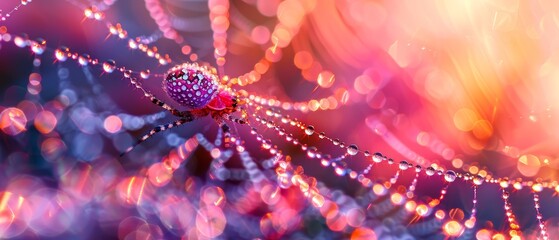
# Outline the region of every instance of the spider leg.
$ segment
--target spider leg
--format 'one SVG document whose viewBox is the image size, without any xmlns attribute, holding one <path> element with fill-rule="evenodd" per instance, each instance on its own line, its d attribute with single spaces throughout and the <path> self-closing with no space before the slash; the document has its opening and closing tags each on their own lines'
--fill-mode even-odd
<svg viewBox="0 0 559 240">
<path fill-rule="evenodd" d="M 167 110 L 172 114 L 178 117 L 179 117 L 183 118 L 183 112 L 180 111 L 174 108 L 160 100 L 143 88 L 139 82 L 138 83 L 137 78 L 131 77 L 129 77 L 130 82 L 137 88 L 141 90 L 144 94 L 144 96 L 149 98 L 152 103 Z"/>
<path fill-rule="evenodd" d="M 121 157 L 126 154 L 133 150 L 135 147 L 145 141 L 152 136 L 159 132 L 161 132 L 183 124 L 194 120 L 197 118 L 196 116 L 191 114 L 190 117 L 182 118 L 175 121 L 171 123 L 157 126 L 154 128 L 148 133 L 143 136 L 134 144 L 126 149 L 125 151 L 120 154 Z"/>
</svg>

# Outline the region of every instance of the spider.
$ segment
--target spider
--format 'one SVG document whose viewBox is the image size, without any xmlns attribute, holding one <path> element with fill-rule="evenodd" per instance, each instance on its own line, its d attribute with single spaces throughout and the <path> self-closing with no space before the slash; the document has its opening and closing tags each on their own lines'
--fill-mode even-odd
<svg viewBox="0 0 559 240">
<path fill-rule="evenodd" d="M 190 110 L 181 111 L 176 109 L 159 99 L 142 87 L 136 77 L 127 77 L 134 86 L 142 91 L 146 97 L 148 97 L 152 103 L 168 111 L 179 119 L 170 123 L 157 126 L 143 136 L 134 144 L 121 153 L 122 156 L 131 151 L 137 146 L 159 132 L 164 131 L 205 116 L 210 115 L 225 132 L 229 132 L 229 126 L 224 122 L 227 120 L 242 124 L 247 122 L 246 118 L 247 114 L 241 106 L 245 104 L 237 92 L 219 82 L 215 68 L 204 66 L 200 66 L 196 63 L 184 63 L 175 66 L 166 72 L 165 77 L 162 83 L 164 90 L 168 96 L 181 105 L 188 108 Z M 242 118 L 235 118 L 229 114 L 239 111 L 240 109 L 242 113 Z M 131 76 L 130 72 L 127 76 Z"/>
</svg>

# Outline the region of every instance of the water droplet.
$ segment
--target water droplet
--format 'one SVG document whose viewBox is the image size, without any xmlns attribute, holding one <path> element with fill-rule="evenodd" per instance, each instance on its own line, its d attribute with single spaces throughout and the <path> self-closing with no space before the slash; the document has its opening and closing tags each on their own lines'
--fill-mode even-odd
<svg viewBox="0 0 559 240">
<path fill-rule="evenodd" d="M 126 70 L 123 72 L 123 76 L 126 78 L 130 78 L 132 73 L 132 71 L 130 70 Z"/>
<path fill-rule="evenodd" d="M 389 158 L 388 161 L 389 164 L 393 164 L 394 162 L 395 161 L 391 158 Z"/>
<path fill-rule="evenodd" d="M 317 151 L 318 151 L 316 147 L 312 146 L 310 147 L 308 147 L 307 152 L 307 156 L 310 158 L 315 158 L 317 155 Z"/>
<path fill-rule="evenodd" d="M 149 70 L 144 70 L 140 72 L 140 77 L 144 79 L 145 79 L 149 78 L 150 74 L 150 70 L 148 69 Z"/>
<path fill-rule="evenodd" d="M 503 192 L 502 197 L 504 199 L 508 199 L 510 196 L 511 195 L 507 192 Z"/>
<path fill-rule="evenodd" d="M 44 39 L 40 38 L 37 39 L 31 43 L 31 49 L 34 53 L 39 55 L 43 53 L 45 51 L 46 47 L 46 42 Z"/>
<path fill-rule="evenodd" d="M 363 153 L 365 157 L 368 157 L 372 154 L 368 151 L 364 151 Z"/>
<path fill-rule="evenodd" d="M 446 171 L 446 172 L 444 176 L 444 179 L 448 182 L 454 182 L 456 178 L 457 177 L 455 172 L 451 170 L 450 170 Z"/>
<path fill-rule="evenodd" d="M 287 136 L 286 134 L 286 140 L 288 141 L 292 141 L 293 139 L 293 135 L 292 134 L 288 134 Z"/>
<path fill-rule="evenodd" d="M 267 139 L 268 140 L 263 141 L 262 146 L 262 148 L 266 149 L 270 149 L 272 145 L 271 140 Z"/>
<path fill-rule="evenodd" d="M 535 192 L 541 192 L 543 189 L 543 185 L 540 183 L 536 183 L 532 186 L 532 190 Z"/>
<path fill-rule="evenodd" d="M 324 132 L 320 132 L 319 134 L 319 138 L 322 139 L 326 138 L 325 137 L 325 133 Z"/>
<path fill-rule="evenodd" d="M 100 20 L 104 19 L 105 16 L 103 12 L 95 12 L 94 15 L 94 19 L 96 20 Z"/>
<path fill-rule="evenodd" d="M 347 147 L 347 152 L 348 154 L 353 156 L 357 154 L 358 152 L 358 147 L 354 144 L 352 144 Z"/>
<path fill-rule="evenodd" d="M 104 71 L 108 73 L 112 73 L 116 68 L 116 64 L 114 60 L 108 60 L 104 62 L 102 66 Z"/>
<path fill-rule="evenodd" d="M 338 139 L 334 139 L 332 143 L 335 145 L 339 145 L 340 144 L 340 140 Z"/>
<path fill-rule="evenodd" d="M 345 175 L 348 171 L 346 167 L 346 166 L 345 162 L 339 162 L 341 163 L 337 164 L 334 170 L 337 175 L 340 176 L 345 176 Z"/>
<path fill-rule="evenodd" d="M 407 170 L 409 167 L 409 163 L 406 161 L 404 160 L 400 162 L 399 165 L 399 169 L 402 170 Z"/>
<path fill-rule="evenodd" d="M 85 8 L 84 11 L 84 16 L 91 19 L 95 16 L 93 16 L 95 11 L 97 10 L 95 9 L 94 8 L 90 6 L 90 7 Z"/>
<path fill-rule="evenodd" d="M 418 173 L 421 172 L 422 168 L 420 165 L 416 165 L 415 167 L 415 171 Z"/>
<path fill-rule="evenodd" d="M 270 120 L 266 122 L 266 126 L 269 128 L 273 128 L 274 126 L 274 125 L 273 121 Z"/>
<path fill-rule="evenodd" d="M 379 163 L 383 161 L 384 157 L 381 153 L 377 152 L 373 155 L 373 157 L 372 158 L 375 163 Z"/>
<path fill-rule="evenodd" d="M 21 4 L 24 5 L 26 5 L 32 1 L 30 0 L 21 0 Z"/>
<path fill-rule="evenodd" d="M 138 44 L 135 40 L 131 39 L 130 39 L 128 43 L 128 46 L 132 49 L 136 49 L 138 48 Z"/>
<path fill-rule="evenodd" d="M 305 130 L 305 134 L 309 135 L 310 136 L 314 134 L 315 130 L 313 126 L 312 125 L 308 125 Z"/>
<path fill-rule="evenodd" d="M 484 178 L 482 176 L 478 175 L 477 175 L 473 178 L 473 182 L 474 184 L 479 186 L 480 185 L 484 182 Z"/>
<path fill-rule="evenodd" d="M 508 178 L 504 178 L 500 180 L 499 185 L 503 188 L 507 188 L 509 185 L 509 180 Z"/>
<path fill-rule="evenodd" d="M 55 56 L 58 61 L 62 62 L 66 61 L 68 57 L 69 49 L 66 47 L 62 46 L 55 50 Z"/>
<path fill-rule="evenodd" d="M 26 34 L 22 34 L 22 36 L 16 36 L 14 39 L 14 44 L 19 47 L 22 48 L 27 47 L 29 43 L 29 40 L 27 35 Z"/>
<path fill-rule="evenodd" d="M 427 167 L 425 171 L 426 175 L 431 176 L 433 176 L 435 173 L 435 169 L 432 167 Z"/>
<path fill-rule="evenodd" d="M 88 54 L 84 54 L 78 57 L 78 63 L 82 66 L 87 66 L 90 60 L 91 60 L 89 55 Z"/>
<path fill-rule="evenodd" d="M 271 109 L 267 109 L 266 111 L 266 115 L 268 116 L 272 116 L 273 115 L 273 111 Z"/>
</svg>

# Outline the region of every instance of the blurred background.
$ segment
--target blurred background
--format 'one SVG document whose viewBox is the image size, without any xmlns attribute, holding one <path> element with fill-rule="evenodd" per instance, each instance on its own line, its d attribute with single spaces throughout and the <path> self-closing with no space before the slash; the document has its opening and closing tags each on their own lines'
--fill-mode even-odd
<svg viewBox="0 0 559 240">
<path fill-rule="evenodd" d="M 117 71 L 110 73 L 95 65 L 81 66 L 76 61 L 55 59 L 54 51 L 64 45 L 79 54 L 87 54 L 103 63 L 109 59 L 136 72 L 149 69 L 151 74 L 142 85 L 160 99 L 183 110 L 163 92 L 160 76 L 177 63 L 195 62 L 216 67 L 219 74 L 236 80 L 235 89 L 294 104 L 298 110 L 283 112 L 344 143 L 414 164 L 452 169 L 460 173 L 528 181 L 544 181 L 550 184 L 541 194 L 541 210 L 551 236 L 557 233 L 559 210 L 556 189 L 559 170 L 558 73 L 559 6 L 553 1 L 471 1 L 273 0 L 206 1 L 198 0 L 113 0 L 25 1 L 5 0 L 0 3 L 0 35 L 28 36 L 29 41 L 47 40 L 43 54 L 4 36 L 0 46 L 0 234 L 4 238 L 118 238 L 122 239 L 215 238 L 318 238 L 441 239 L 449 238 L 508 239 L 512 236 L 498 185 L 485 184 L 478 189 L 478 218 L 474 229 L 444 223 L 466 220 L 471 214 L 472 185 L 465 182 L 453 184 L 439 207 L 446 214 L 417 220 L 413 212 L 399 214 L 404 205 L 390 204 L 388 213 L 371 213 L 372 205 L 384 203 L 383 196 L 369 197 L 370 191 L 354 180 L 337 176 L 317 162 L 308 159 L 305 152 L 278 137 L 273 131 L 262 131 L 296 165 L 303 166 L 306 174 L 317 179 L 319 188 L 340 210 L 330 215 L 324 206 L 313 207 L 296 188 L 276 188 L 280 199 L 253 189 L 242 170 L 238 178 L 220 181 L 208 173 L 218 157 L 199 146 L 198 133 L 213 142 L 218 132 L 216 123 L 208 117 L 156 135 L 122 158 L 118 155 L 155 126 L 175 119 L 150 102 Z M 525 239 L 537 238 L 539 230 L 531 189 L 510 189 L 512 209 Z M 415 201 L 435 199 L 444 184 L 443 178 L 420 176 Z M 290 128 L 295 138 L 335 157 L 346 151 L 316 136 L 306 136 L 301 129 Z M 270 157 L 246 126 L 235 126 L 257 164 Z M 156 52 L 169 55 L 173 62 L 167 65 L 130 46 L 129 38 L 156 47 Z M 373 168 L 371 179 L 382 182 L 392 178 L 398 167 L 380 163 Z M 353 169 L 365 169 L 370 161 L 361 155 L 346 160 Z M 122 39 L 110 33 L 107 23 L 120 23 L 127 35 Z M 88 8 L 103 14 L 102 20 L 88 19 L 84 14 Z M 415 175 L 403 173 L 398 182 L 407 187 Z M 234 169 L 244 166 L 236 154 L 228 164 Z M 274 183 L 274 171 L 261 166 L 263 174 Z M 165 162 L 174 157 L 180 159 L 171 172 Z M 47 215 L 53 221 L 42 221 Z"/>
</svg>

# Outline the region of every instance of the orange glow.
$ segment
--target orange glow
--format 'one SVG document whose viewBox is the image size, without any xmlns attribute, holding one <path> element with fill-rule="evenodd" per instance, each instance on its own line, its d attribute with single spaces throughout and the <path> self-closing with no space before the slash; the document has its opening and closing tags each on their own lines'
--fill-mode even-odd
<svg viewBox="0 0 559 240">
<path fill-rule="evenodd" d="M 6 134 L 14 136 L 26 130 L 27 119 L 24 113 L 20 109 L 16 108 L 5 108 L 0 114 L 0 129 Z"/>
<path fill-rule="evenodd" d="M 314 60 L 312 55 L 307 51 L 300 51 L 296 53 L 293 60 L 296 67 L 302 70 L 304 70 L 309 69 L 312 65 Z"/>
<path fill-rule="evenodd" d="M 358 227 L 360 228 L 356 228 L 352 233 L 350 239 L 353 240 L 376 240 L 377 238 L 377 237 L 374 231 L 371 229 L 364 227 Z"/>
<path fill-rule="evenodd" d="M 476 235 L 476 239 L 483 240 L 491 240 L 491 232 L 489 230 L 485 229 L 480 229 L 482 230 L 477 231 Z"/>
<path fill-rule="evenodd" d="M 416 209 L 416 213 L 420 216 L 423 217 L 428 215 L 430 211 L 430 208 L 428 206 L 424 204 L 419 204 L 421 205 L 418 205 Z"/>
<path fill-rule="evenodd" d="M 451 163 L 452 163 L 453 167 L 458 169 L 461 168 L 462 168 L 463 164 L 463 163 L 462 159 L 456 158 L 457 159 L 453 159 Z"/>
<path fill-rule="evenodd" d="M 343 214 L 338 214 L 326 219 L 326 223 L 329 228 L 333 231 L 342 231 L 347 225 L 347 220 L 345 215 Z"/>
<path fill-rule="evenodd" d="M 324 204 L 325 203 L 325 199 L 322 195 L 318 194 L 314 194 L 312 198 L 312 202 L 313 206 L 318 207 L 316 208 L 321 208 Z"/>
<path fill-rule="evenodd" d="M 494 240 L 504 240 L 506 239 L 505 235 L 504 235 L 500 233 L 497 233 L 493 235 L 491 239 Z"/>
<path fill-rule="evenodd" d="M 325 201 L 325 202 L 321 208 L 319 209 L 323 217 L 324 217 L 327 219 L 332 218 L 337 215 L 338 215 L 339 212 L 337 204 L 333 202 L 329 201 Z"/>
<path fill-rule="evenodd" d="M 399 205 L 403 203 L 404 199 L 404 198 L 401 194 L 397 193 L 395 193 L 391 195 L 391 199 L 392 203 L 397 204 L 395 205 Z"/>
<path fill-rule="evenodd" d="M 281 23 L 289 28 L 298 28 L 298 26 L 301 22 L 304 16 L 305 12 L 304 8 L 299 1 L 287 0 L 289 1 L 284 1 L 278 6 L 277 15 L 278 19 Z"/>
<path fill-rule="evenodd" d="M 435 216 L 436 218 L 441 220 L 445 218 L 446 214 L 443 210 L 438 210 L 435 212 Z"/>
<path fill-rule="evenodd" d="M 531 177 L 535 176 L 539 172 L 541 165 L 539 158 L 535 155 L 527 154 L 528 155 L 523 155 L 519 157 L 517 164 L 517 168 L 519 172 L 523 175 L 527 177 Z"/>
<path fill-rule="evenodd" d="M 405 207 L 408 212 L 412 212 L 415 211 L 416 207 L 417 207 L 417 203 L 414 201 L 407 201 L 405 205 Z"/>
<path fill-rule="evenodd" d="M 111 133 L 115 133 L 120 131 L 122 127 L 122 122 L 120 118 L 118 116 L 114 115 L 111 115 L 104 119 L 104 127 L 107 132 Z"/>
<path fill-rule="evenodd" d="M 166 185 L 171 179 L 173 175 L 171 169 L 166 166 L 162 163 L 155 163 L 150 166 L 150 167 L 147 174 L 150 182 L 152 185 L 160 187 Z"/>
<path fill-rule="evenodd" d="M 378 183 L 374 185 L 372 190 L 373 190 L 374 193 L 378 195 L 384 195 L 386 192 L 386 188 L 380 184 L 378 184 Z"/>
<path fill-rule="evenodd" d="M 119 183 L 118 188 L 118 196 L 122 203 L 129 205 L 140 205 L 142 201 L 143 195 L 145 195 L 147 187 L 146 186 L 147 178 L 134 176 L 135 177 L 130 177 L 123 180 Z"/>
<path fill-rule="evenodd" d="M 55 116 L 52 112 L 48 111 L 42 111 L 37 114 L 35 118 L 34 123 L 35 126 L 38 131 L 44 134 L 48 134 L 49 133 L 55 128 L 57 124 L 57 120 Z"/>
<path fill-rule="evenodd" d="M 320 87 L 327 88 L 331 87 L 333 84 L 335 80 L 335 76 L 332 72 L 328 71 L 323 71 L 318 75 L 317 82 Z"/>
<path fill-rule="evenodd" d="M 454 123 L 456 127 L 457 128 L 462 131 L 469 131 L 473 129 L 478 118 L 477 114 L 475 112 L 468 108 L 463 108 L 459 110 L 454 114 Z"/>
<path fill-rule="evenodd" d="M 464 229 L 464 227 L 458 222 L 453 220 L 447 222 L 443 225 L 443 229 L 445 234 L 452 237 L 457 237 L 461 235 L 463 233 Z"/>
</svg>

